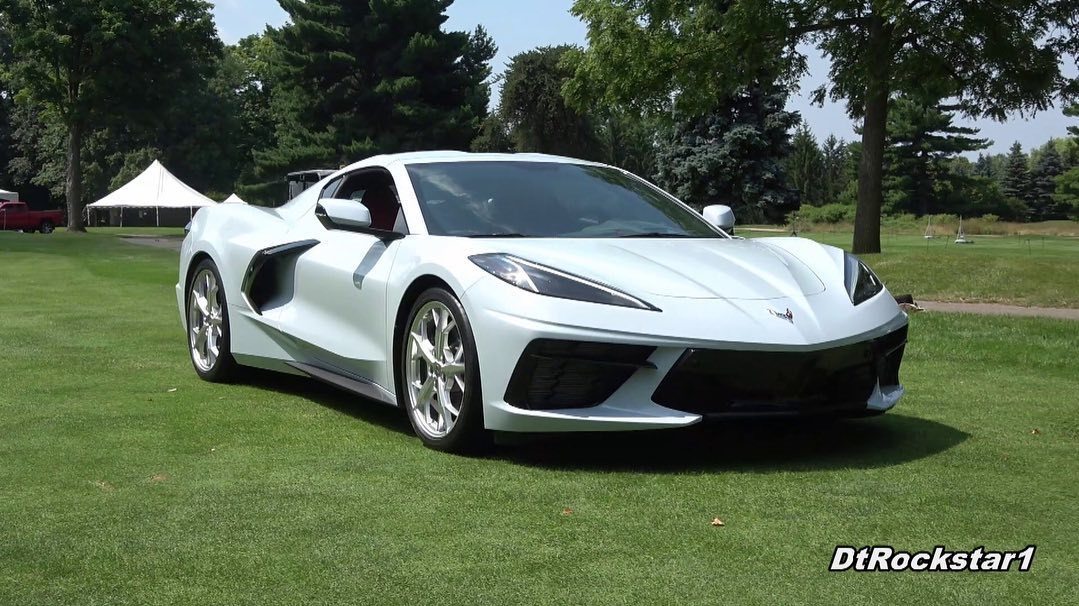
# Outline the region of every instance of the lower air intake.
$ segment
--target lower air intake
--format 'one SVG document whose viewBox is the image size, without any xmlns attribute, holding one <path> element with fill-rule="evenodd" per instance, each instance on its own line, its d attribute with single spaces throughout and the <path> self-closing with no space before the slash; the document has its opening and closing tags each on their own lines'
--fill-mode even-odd
<svg viewBox="0 0 1079 606">
<path fill-rule="evenodd" d="M 638 368 L 655 368 L 648 360 L 655 347 L 546 339 L 537 339 L 527 346 L 512 375 L 505 397 L 508 403 L 517 407 L 535 410 L 546 410 L 589 407 L 601 404 L 629 379 Z"/>
</svg>

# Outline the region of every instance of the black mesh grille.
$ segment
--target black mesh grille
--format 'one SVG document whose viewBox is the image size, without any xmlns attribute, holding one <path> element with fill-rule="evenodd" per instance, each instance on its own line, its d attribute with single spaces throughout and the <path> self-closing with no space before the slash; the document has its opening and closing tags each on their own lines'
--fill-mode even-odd
<svg viewBox="0 0 1079 606">
<path fill-rule="evenodd" d="M 788 414 L 829 412 L 863 409 L 878 380 L 882 386 L 899 384 L 898 375 L 908 328 L 904 327 L 881 338 L 831 349 L 803 352 L 779 351 L 688 350 L 664 379 L 653 395 L 653 402 L 675 409 L 698 414 Z"/>
<path fill-rule="evenodd" d="M 539 410 L 588 407 L 600 404 L 612 395 L 638 368 L 652 366 L 647 360 L 656 348 L 645 346 L 540 339 L 531 342 L 522 355 L 514 371 L 505 397 L 507 402 L 518 407 Z"/>
</svg>

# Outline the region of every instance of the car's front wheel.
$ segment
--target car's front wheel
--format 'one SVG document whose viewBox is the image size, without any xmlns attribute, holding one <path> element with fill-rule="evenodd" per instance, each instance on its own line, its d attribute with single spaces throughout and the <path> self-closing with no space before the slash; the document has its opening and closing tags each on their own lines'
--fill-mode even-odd
<svg viewBox="0 0 1079 606">
<path fill-rule="evenodd" d="M 227 301 L 220 276 L 214 263 L 206 258 L 198 264 L 188 285 L 187 304 L 187 319 L 189 352 L 195 370 L 202 379 L 213 382 L 226 382 L 236 377 L 237 365 L 231 354 L 229 324 Z"/>
<path fill-rule="evenodd" d="M 477 451 L 489 443 L 489 437 L 483 427 L 482 403 L 480 376 L 474 339 L 468 319 L 462 306 L 454 295 L 442 288 L 431 288 L 421 294 L 412 307 L 402 339 L 398 369 L 398 399 L 402 404 L 416 433 L 425 445 L 438 450 L 461 453 Z"/>
</svg>

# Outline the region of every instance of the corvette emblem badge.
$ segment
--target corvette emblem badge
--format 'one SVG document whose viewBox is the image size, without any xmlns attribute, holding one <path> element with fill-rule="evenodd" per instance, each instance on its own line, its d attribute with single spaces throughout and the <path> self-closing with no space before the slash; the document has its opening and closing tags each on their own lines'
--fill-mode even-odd
<svg viewBox="0 0 1079 606">
<path fill-rule="evenodd" d="M 793 315 L 792 311 L 788 308 L 785 312 L 777 312 L 776 310 L 769 308 L 769 313 L 774 317 L 785 320 L 793 324 Z"/>
</svg>

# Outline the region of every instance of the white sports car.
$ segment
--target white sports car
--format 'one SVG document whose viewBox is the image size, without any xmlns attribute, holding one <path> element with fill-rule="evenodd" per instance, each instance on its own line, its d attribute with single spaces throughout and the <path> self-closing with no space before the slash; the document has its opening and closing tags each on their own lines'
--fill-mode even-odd
<svg viewBox="0 0 1079 606">
<path fill-rule="evenodd" d="M 420 440 L 434 448 L 459 452 L 481 445 L 491 431 L 535 432 L 631 430 L 688 426 L 706 417 L 811 414 L 854 416 L 884 412 L 902 396 L 898 373 L 907 335 L 907 317 L 874 274 L 861 261 L 839 249 L 798 238 L 737 239 L 727 235 L 735 220 L 727 206 L 706 207 L 703 216 L 639 177 L 603 164 L 543 155 L 425 152 L 373 157 L 335 172 L 279 209 L 224 205 L 198 212 L 182 245 L 176 295 L 195 371 L 205 380 L 228 381 L 242 364 L 313 377 L 374 400 L 404 408 Z"/>
</svg>

